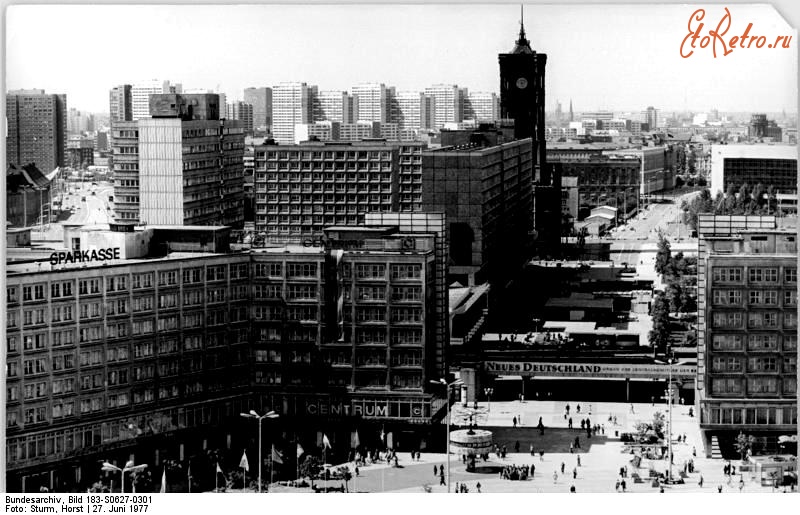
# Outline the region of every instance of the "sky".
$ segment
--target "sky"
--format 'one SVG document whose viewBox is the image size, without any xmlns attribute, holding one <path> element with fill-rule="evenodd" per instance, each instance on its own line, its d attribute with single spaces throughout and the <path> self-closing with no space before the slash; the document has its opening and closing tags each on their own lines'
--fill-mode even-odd
<svg viewBox="0 0 800 515">
<path fill-rule="evenodd" d="M 66 93 L 68 106 L 92 112 L 108 112 L 108 91 L 115 85 L 156 78 L 226 93 L 228 102 L 242 98 L 242 89 L 252 86 L 272 86 L 285 81 L 300 81 L 319 86 L 319 90 L 348 89 L 361 82 L 382 82 L 402 90 L 420 90 L 434 83 L 453 83 L 474 91 L 499 91 L 498 53 L 511 51 L 519 31 L 519 4 L 447 5 L 310 5 L 138 6 L 34 5 L 10 6 L 6 13 L 6 89 L 41 88 L 50 93 Z M 738 48 L 726 56 L 714 58 L 710 48 L 696 48 L 691 58 L 680 57 L 681 42 L 687 34 L 690 16 L 701 5 L 605 5 L 528 5 L 525 10 L 525 29 L 535 51 L 547 54 L 545 108 L 552 111 L 559 100 L 566 112 L 571 98 L 576 112 L 606 109 L 619 112 L 640 111 L 651 105 L 661 110 L 792 112 L 797 111 L 797 35 L 770 6 L 729 5 L 731 16 L 728 38 L 752 23 L 751 35 L 764 35 L 769 43 L 780 35 L 793 35 L 789 48 Z M 724 5 L 706 5 L 704 34 L 722 18 Z"/>
</svg>

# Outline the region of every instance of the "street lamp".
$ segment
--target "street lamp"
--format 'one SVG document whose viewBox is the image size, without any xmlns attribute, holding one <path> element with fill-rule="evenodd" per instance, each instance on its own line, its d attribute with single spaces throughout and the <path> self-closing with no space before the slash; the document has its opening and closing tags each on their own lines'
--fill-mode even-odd
<svg viewBox="0 0 800 515">
<path fill-rule="evenodd" d="M 262 440 L 261 423 L 263 419 L 268 418 L 272 419 L 280 417 L 279 415 L 273 411 L 269 411 L 263 415 L 259 415 L 255 410 L 250 410 L 249 413 L 240 413 L 241 417 L 254 419 L 258 421 L 258 457 L 259 470 L 258 481 L 258 492 L 261 493 L 262 483 Z"/>
<path fill-rule="evenodd" d="M 487 412 L 490 412 L 490 408 L 491 396 L 493 393 L 493 388 L 489 387 L 485 387 L 487 388 L 484 388 L 484 392 L 487 397 Z"/>
<path fill-rule="evenodd" d="M 447 492 L 450 493 L 451 484 L 450 483 L 450 460 L 449 445 L 450 423 L 450 405 L 449 401 L 450 397 L 450 389 L 455 386 L 459 386 L 463 384 L 463 381 L 459 379 L 454 381 L 451 383 L 447 383 L 443 378 L 438 381 L 430 381 L 431 384 L 441 386 L 445 386 L 446 390 L 446 449 L 447 465 L 446 474 Z"/>
<path fill-rule="evenodd" d="M 672 484 L 672 462 L 673 458 L 672 447 L 672 401 L 673 397 L 672 390 L 672 369 L 673 365 L 682 365 L 687 363 L 683 361 L 679 362 L 674 358 L 668 358 L 666 362 L 656 360 L 657 363 L 669 365 L 668 388 L 667 392 L 668 408 L 668 476 L 668 484 Z"/>
<path fill-rule="evenodd" d="M 103 462 L 101 469 L 108 472 L 121 472 L 121 493 L 124 493 L 124 474 L 127 472 L 138 472 L 147 468 L 147 464 L 138 465 L 134 465 L 132 460 L 129 460 L 126 464 L 124 468 L 120 468 L 108 462 Z"/>
</svg>

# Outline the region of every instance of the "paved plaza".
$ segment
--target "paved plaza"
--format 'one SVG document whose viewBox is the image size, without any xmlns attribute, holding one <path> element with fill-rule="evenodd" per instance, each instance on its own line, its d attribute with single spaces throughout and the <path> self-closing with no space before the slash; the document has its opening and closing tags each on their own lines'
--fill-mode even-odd
<svg viewBox="0 0 800 515">
<path fill-rule="evenodd" d="M 563 415 L 567 401 L 516 401 L 512 402 L 492 402 L 489 410 L 486 403 L 479 403 L 479 427 L 493 431 L 495 443 L 508 449 L 506 459 L 498 459 L 493 452 L 488 462 L 478 461 L 476 472 L 467 472 L 459 456 L 451 455 L 451 483 L 467 484 L 470 493 L 477 493 L 477 483 L 481 484 L 481 493 L 568 493 L 574 484 L 577 493 L 614 493 L 620 467 L 628 466 L 627 493 L 658 493 L 659 489 L 646 480 L 650 466 L 664 472 L 666 461 L 643 460 L 638 470 L 630 463 L 631 455 L 623 452 L 623 444 L 615 434 L 634 430 L 636 422 L 652 420 L 655 411 L 667 412 L 667 404 L 634 404 L 616 403 L 582 403 L 570 401 L 573 424 L 578 429 L 569 429 Z M 686 443 L 673 443 L 674 463 L 673 474 L 676 478 L 684 463 L 692 457 L 692 448 L 696 449 L 695 472 L 687 476 L 685 484 L 665 485 L 665 492 L 717 493 L 720 485 L 724 493 L 739 493 L 739 474 L 729 482 L 723 473 L 724 460 L 704 458 L 697 418 L 688 416 L 688 406 L 673 405 L 673 438 L 686 436 Z M 440 486 L 438 475 L 434 476 L 433 468 L 445 465 L 445 454 L 423 453 L 419 461 L 411 461 L 410 453 L 398 453 L 399 467 L 376 464 L 360 467 L 359 476 L 349 484 L 350 490 L 361 492 L 447 492 L 446 486 Z M 535 465 L 534 476 L 524 481 L 503 480 L 499 473 L 505 465 Z M 580 428 L 580 420 L 590 418 L 591 424 L 605 425 L 605 434 L 598 433 L 589 440 Z M 745 473 L 744 493 L 772 492 L 772 487 L 762 487 Z M 571 454 L 568 446 L 578 436 L 582 447 Z M 545 427 L 545 434 L 541 436 L 536 428 L 540 416 Z M 629 475 L 636 471 L 645 481 L 637 484 Z M 276 487 L 273 492 L 298 492 L 298 489 Z M 523 420 L 521 426 L 513 427 L 513 417 Z M 453 420 L 457 424 L 459 407 L 455 406 Z M 608 421 L 609 416 L 617 418 L 617 426 Z M 513 452 L 516 441 L 520 443 L 520 452 Z M 340 486 L 340 481 L 329 481 L 330 486 Z M 536 457 L 530 454 L 531 444 L 536 452 Z M 545 450 L 543 458 L 538 455 L 539 450 Z M 701 474 L 705 483 L 698 485 Z M 579 403 L 582 413 L 575 413 Z M 577 477 L 573 480 L 573 470 L 577 470 Z M 581 467 L 576 466 L 580 455 Z"/>
</svg>

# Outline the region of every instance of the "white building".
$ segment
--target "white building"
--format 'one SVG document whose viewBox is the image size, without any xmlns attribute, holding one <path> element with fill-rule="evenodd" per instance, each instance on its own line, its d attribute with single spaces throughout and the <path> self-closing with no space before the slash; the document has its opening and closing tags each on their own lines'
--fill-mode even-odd
<svg viewBox="0 0 800 515">
<path fill-rule="evenodd" d="M 352 123 L 354 120 L 354 100 L 352 96 L 345 91 L 319 91 L 318 98 L 317 110 L 314 115 L 316 121 L 325 121 L 345 123 Z"/>
<path fill-rule="evenodd" d="M 434 118 L 434 128 L 438 129 L 443 127 L 447 123 L 457 123 L 463 120 L 464 103 L 465 89 L 460 89 L 457 85 L 451 84 L 438 84 L 425 88 L 424 93 L 433 98 Z"/>
<path fill-rule="evenodd" d="M 465 103 L 464 112 L 464 120 L 470 119 L 479 122 L 492 122 L 500 118 L 500 108 L 498 95 L 496 93 L 484 92 L 469 92 Z"/>
<path fill-rule="evenodd" d="M 295 143 L 294 130 L 296 125 L 313 123 L 313 113 L 314 99 L 317 93 L 317 87 L 295 82 L 293 83 L 282 83 L 273 88 L 273 133 L 275 140 L 279 143 Z"/>
<path fill-rule="evenodd" d="M 432 128 L 434 123 L 433 117 L 434 113 L 433 102 L 433 98 L 418 91 L 400 91 L 396 93 L 393 104 L 394 109 L 392 113 L 392 118 L 399 126 L 401 131 L 428 129 Z"/>
<path fill-rule="evenodd" d="M 370 121 L 382 123 L 386 123 L 390 121 L 391 111 L 391 98 L 394 93 L 394 88 L 387 87 L 382 83 L 365 83 L 353 87 L 352 90 L 356 114 L 356 121 Z"/>
<path fill-rule="evenodd" d="M 798 150 L 796 146 L 790 145 L 778 145 L 754 144 L 752 145 L 711 145 L 711 177 L 710 190 L 712 197 L 719 192 L 725 192 L 729 185 L 733 185 L 737 191 L 745 181 L 751 189 L 760 182 L 766 188 L 771 185 L 776 189 L 776 193 L 797 193 Z"/>
</svg>

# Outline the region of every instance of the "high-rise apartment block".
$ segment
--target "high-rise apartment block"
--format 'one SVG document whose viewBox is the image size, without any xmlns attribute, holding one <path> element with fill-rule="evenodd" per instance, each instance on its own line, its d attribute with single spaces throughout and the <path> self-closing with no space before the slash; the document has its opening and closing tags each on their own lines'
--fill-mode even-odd
<svg viewBox="0 0 800 515">
<path fill-rule="evenodd" d="M 647 124 L 650 131 L 655 131 L 658 126 L 658 110 L 652 106 L 648 106 L 642 114 L 644 116 L 644 120 Z"/>
<path fill-rule="evenodd" d="M 67 123 L 67 103 L 65 94 L 46 94 L 44 90 L 35 89 L 33 90 L 12 90 L 7 93 L 6 101 L 7 136 L 6 141 L 7 163 L 22 166 L 32 163 L 46 175 L 59 166 L 64 166 L 66 157 Z"/>
<path fill-rule="evenodd" d="M 243 224 L 243 179 L 244 129 L 239 121 L 220 120 L 218 94 L 161 94 L 151 96 L 151 118 L 130 122 L 117 122 L 113 128 L 113 145 L 115 185 L 115 205 L 118 220 L 137 223 L 183 225 L 227 225 L 239 227 Z"/>
<path fill-rule="evenodd" d="M 273 88 L 273 131 L 274 139 L 280 143 L 294 143 L 294 129 L 296 125 L 312 123 L 314 119 L 314 106 L 316 102 L 317 86 L 310 86 L 305 83 L 282 83 Z"/>
<path fill-rule="evenodd" d="M 400 131 L 422 131 L 433 128 L 435 123 L 434 116 L 434 98 L 418 91 L 400 91 L 395 94 L 393 105 L 392 120 L 398 124 Z"/>
<path fill-rule="evenodd" d="M 368 83 L 354 86 L 352 90 L 354 101 L 356 121 L 372 121 L 382 123 L 387 123 L 391 121 L 391 99 L 394 94 L 394 88 L 388 87 L 381 83 Z"/>
<path fill-rule="evenodd" d="M 132 85 L 123 84 L 115 87 L 110 90 L 109 96 L 110 118 L 111 123 L 118 121 L 129 121 L 133 120 Z"/>
<path fill-rule="evenodd" d="M 362 141 L 346 143 L 309 142 L 295 146 L 267 145 L 255 146 L 256 231 L 272 236 L 318 235 L 326 226 L 362 223 L 364 214 L 373 212 L 418 211 L 422 200 L 422 175 L 420 155 L 424 146 L 422 142 L 392 143 L 381 141 Z"/>
<path fill-rule="evenodd" d="M 425 88 L 424 93 L 433 99 L 434 118 L 434 128 L 439 129 L 448 123 L 457 123 L 463 121 L 465 91 L 456 85 L 448 84 L 438 84 Z"/>
<path fill-rule="evenodd" d="M 178 93 L 182 93 L 182 84 L 172 84 L 167 80 L 163 81 L 154 79 L 137 83 L 131 86 L 132 110 L 132 119 L 137 120 L 150 117 L 150 105 L 149 96 L 155 94 Z"/>
<path fill-rule="evenodd" d="M 493 122 L 500 119 L 500 112 L 499 99 L 496 93 L 482 92 L 469 92 L 466 99 L 464 110 L 464 120 L 473 120 L 477 122 Z"/>
<path fill-rule="evenodd" d="M 252 87 L 244 89 L 244 102 L 253 105 L 253 127 L 255 131 L 270 133 L 272 129 L 272 116 L 273 108 L 272 104 L 273 94 L 272 88 L 268 87 Z"/>
<path fill-rule="evenodd" d="M 700 427 L 706 440 L 705 448 L 710 455 L 711 441 L 715 436 L 721 447 L 732 451 L 737 435 L 742 432 L 755 437 L 755 452 L 777 452 L 777 437 L 797 432 L 797 290 L 797 247 L 795 230 L 778 228 L 774 216 L 725 216 L 700 214 L 698 222 L 699 245 L 698 266 L 698 302 L 699 306 L 697 400 L 700 417 Z"/>
<path fill-rule="evenodd" d="M 317 112 L 314 113 L 314 121 L 338 122 L 345 124 L 353 123 L 356 119 L 356 114 L 354 104 L 354 97 L 349 94 L 345 91 L 319 91 Z"/>
<path fill-rule="evenodd" d="M 253 133 L 254 125 L 254 109 L 252 105 L 248 103 L 240 101 L 227 104 L 227 119 L 240 121 L 246 133 L 251 134 Z"/>
</svg>

